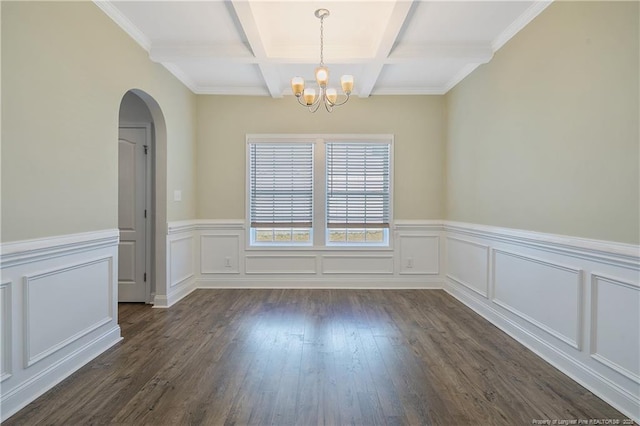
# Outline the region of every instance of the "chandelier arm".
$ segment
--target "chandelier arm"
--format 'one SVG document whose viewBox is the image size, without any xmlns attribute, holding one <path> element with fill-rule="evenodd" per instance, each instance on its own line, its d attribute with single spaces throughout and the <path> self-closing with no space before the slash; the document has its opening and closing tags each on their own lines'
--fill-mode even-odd
<svg viewBox="0 0 640 426">
<path fill-rule="evenodd" d="M 321 102 L 319 102 L 319 98 L 315 103 L 308 107 L 309 111 L 313 113 L 314 113 L 319 109 Z"/>
<path fill-rule="evenodd" d="M 350 96 L 349 94 L 345 94 L 345 96 L 346 96 L 342 102 L 338 102 L 332 103 L 329 101 L 328 101 L 331 105 L 332 107 L 339 106 L 343 105 L 349 100 Z"/>
<path fill-rule="evenodd" d="M 311 105 L 311 106 L 315 106 L 319 105 L 320 102 L 322 97 L 323 97 L 323 92 L 321 87 L 320 86 L 318 95 L 314 101 Z M 317 107 L 316 108 L 317 110 Z"/>
<path fill-rule="evenodd" d="M 332 113 L 333 111 L 333 106 L 327 99 L 324 103 L 326 111 L 329 113 Z"/>
<path fill-rule="evenodd" d="M 296 97 L 299 104 L 303 106 L 307 106 L 302 100 L 302 96 L 298 96 Z"/>
</svg>

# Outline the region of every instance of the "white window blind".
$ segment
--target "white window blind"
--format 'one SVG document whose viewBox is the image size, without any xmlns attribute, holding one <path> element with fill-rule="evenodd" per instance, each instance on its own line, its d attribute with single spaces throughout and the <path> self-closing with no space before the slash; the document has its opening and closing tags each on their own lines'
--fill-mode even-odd
<svg viewBox="0 0 640 426">
<path fill-rule="evenodd" d="M 385 143 L 327 143 L 326 154 L 327 184 L 327 228 L 389 228 L 390 172 L 390 145 Z"/>
<path fill-rule="evenodd" d="M 308 228 L 312 227 L 313 207 L 313 145 L 309 143 L 297 143 L 293 144 L 279 143 L 275 144 L 261 143 L 251 143 L 250 148 L 250 157 L 249 161 L 250 173 L 250 220 L 252 228 L 273 228 L 280 227 L 295 228 L 299 227 Z"/>
</svg>

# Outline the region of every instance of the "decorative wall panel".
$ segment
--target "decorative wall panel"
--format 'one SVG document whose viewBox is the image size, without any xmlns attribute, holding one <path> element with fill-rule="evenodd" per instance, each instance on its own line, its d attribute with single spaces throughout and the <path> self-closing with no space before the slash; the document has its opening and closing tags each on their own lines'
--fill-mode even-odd
<svg viewBox="0 0 640 426">
<path fill-rule="evenodd" d="M 400 274 L 409 275 L 438 275 L 440 272 L 440 237 L 436 235 L 399 235 L 399 244 Z"/>
<path fill-rule="evenodd" d="M 240 273 L 240 260 L 239 256 L 240 250 L 240 236 L 236 234 L 221 234 L 217 235 L 201 235 L 200 240 L 200 262 L 201 266 L 200 271 L 201 274 L 236 274 Z"/>
<path fill-rule="evenodd" d="M 493 269 L 494 302 L 577 349 L 580 349 L 582 297 L 582 270 L 576 269 L 533 258 L 499 250 L 494 250 L 493 255 L 494 262 Z"/>
<path fill-rule="evenodd" d="M 592 317 L 591 353 L 593 358 L 640 384 L 640 329 L 640 287 L 636 284 L 617 279 L 593 274 L 591 282 L 592 286 Z"/>
<path fill-rule="evenodd" d="M 359 275 L 374 274 L 394 274 L 394 259 L 392 255 L 356 255 L 346 254 L 344 255 L 322 255 L 322 270 L 323 274 L 355 274 Z"/>
<path fill-rule="evenodd" d="M 11 295 L 12 283 L 10 281 L 0 284 L 0 346 L 0 383 L 11 376 L 12 368 L 12 306 Z"/>
<path fill-rule="evenodd" d="M 317 274 L 317 261 L 315 255 L 296 255 L 274 254 L 249 254 L 245 256 L 246 274 L 263 274 L 267 275 L 292 274 Z"/>
<path fill-rule="evenodd" d="M 448 237 L 446 240 L 447 277 L 452 280 L 476 292 L 486 298 L 488 294 L 489 246 L 458 238 Z"/>
<path fill-rule="evenodd" d="M 169 275 L 171 288 L 172 287 L 179 285 L 194 277 L 194 261 L 195 259 L 193 246 L 194 242 L 194 238 L 192 235 L 189 235 L 169 240 L 170 257 L 168 260 L 170 267 L 170 271 Z"/>
</svg>

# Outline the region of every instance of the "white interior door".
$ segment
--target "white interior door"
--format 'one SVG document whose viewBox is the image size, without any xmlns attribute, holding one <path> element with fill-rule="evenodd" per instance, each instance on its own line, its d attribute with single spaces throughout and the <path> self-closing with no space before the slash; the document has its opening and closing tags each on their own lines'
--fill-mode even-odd
<svg viewBox="0 0 640 426">
<path fill-rule="evenodd" d="M 149 129 L 144 127 L 120 127 L 119 132 L 119 222 L 120 236 L 118 266 L 118 302 L 148 302 L 147 268 L 147 193 L 148 189 L 147 174 L 147 157 Z"/>
</svg>

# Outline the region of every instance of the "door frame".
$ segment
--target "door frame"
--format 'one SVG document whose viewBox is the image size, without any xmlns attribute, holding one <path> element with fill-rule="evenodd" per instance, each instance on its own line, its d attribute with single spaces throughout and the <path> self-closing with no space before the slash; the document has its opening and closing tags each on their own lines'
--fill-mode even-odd
<svg viewBox="0 0 640 426">
<path fill-rule="evenodd" d="M 118 126 L 118 132 L 123 128 L 145 128 L 145 133 L 146 137 L 145 144 L 148 148 L 145 157 L 146 178 L 145 199 L 145 208 L 147 212 L 147 216 L 145 222 L 145 271 L 148 278 L 144 281 L 145 289 L 145 298 L 144 303 L 149 304 L 153 302 L 151 292 L 151 283 L 155 276 L 153 267 L 155 264 L 155 258 L 152 241 L 154 237 L 155 220 L 156 214 L 153 198 L 155 186 L 155 172 L 154 161 L 152 161 L 155 157 L 155 137 L 152 123 L 136 122 L 127 122 L 121 121 Z"/>
<path fill-rule="evenodd" d="M 167 128 L 164 113 L 160 105 L 152 95 L 139 88 L 134 87 L 122 92 L 119 104 L 121 109 L 123 97 L 129 92 L 135 94 L 143 100 L 150 112 L 152 121 L 153 143 L 152 159 L 153 165 L 153 208 L 152 213 L 156 215 L 153 219 L 152 248 L 152 266 L 153 270 L 151 288 L 151 302 L 154 308 L 161 308 L 166 306 L 168 290 L 167 279 L 167 231 L 168 201 L 167 190 L 168 186 L 167 175 L 168 155 L 167 157 L 168 141 Z"/>
</svg>

